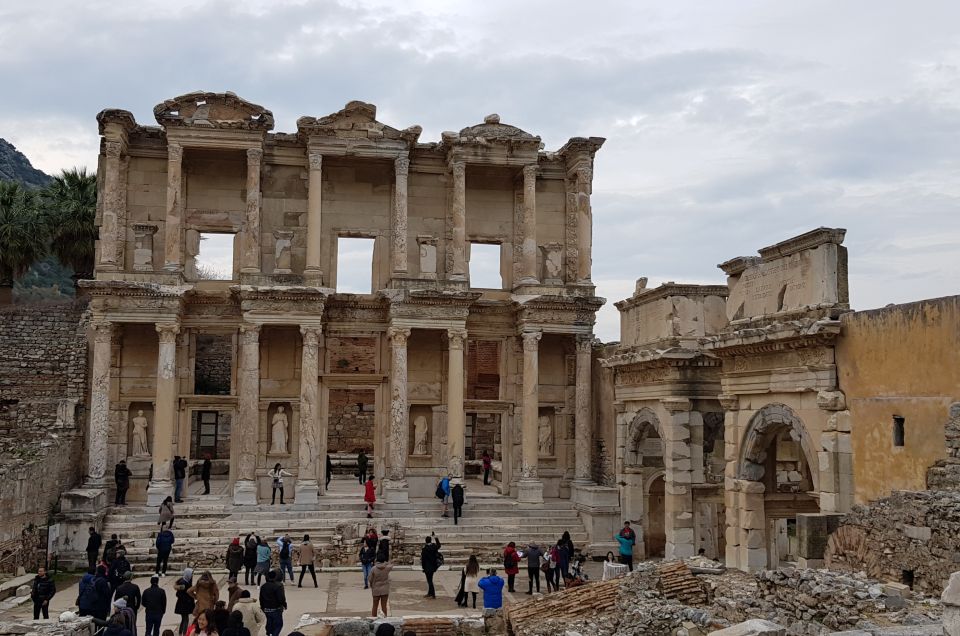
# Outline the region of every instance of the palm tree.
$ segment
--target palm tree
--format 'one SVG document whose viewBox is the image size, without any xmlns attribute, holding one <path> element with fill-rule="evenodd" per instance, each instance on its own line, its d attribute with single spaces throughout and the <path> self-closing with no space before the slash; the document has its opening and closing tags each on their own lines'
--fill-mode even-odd
<svg viewBox="0 0 960 636">
<path fill-rule="evenodd" d="M 32 264 L 44 256 L 47 250 L 47 227 L 44 219 L 38 211 L 38 199 L 36 191 L 27 189 L 15 182 L 0 182 L 0 306 L 12 304 L 13 283 L 15 279 L 27 271 Z"/>
<path fill-rule="evenodd" d="M 81 279 L 93 278 L 97 232 L 95 220 L 97 196 L 97 179 L 95 174 L 88 174 L 85 168 L 75 169 L 65 170 L 42 190 L 42 210 L 47 224 L 50 249 L 63 265 L 72 268 L 74 283 Z"/>
</svg>

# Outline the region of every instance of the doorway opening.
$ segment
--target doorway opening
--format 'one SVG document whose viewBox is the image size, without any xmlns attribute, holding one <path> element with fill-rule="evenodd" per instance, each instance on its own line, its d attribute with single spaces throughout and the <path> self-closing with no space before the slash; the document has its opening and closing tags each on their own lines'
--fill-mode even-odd
<svg viewBox="0 0 960 636">
<path fill-rule="evenodd" d="M 648 502 L 646 508 L 648 512 L 646 520 L 645 537 L 648 558 L 663 558 L 665 554 L 666 539 L 665 530 L 665 480 L 663 475 L 658 475 L 650 484 L 648 492 Z"/>
</svg>

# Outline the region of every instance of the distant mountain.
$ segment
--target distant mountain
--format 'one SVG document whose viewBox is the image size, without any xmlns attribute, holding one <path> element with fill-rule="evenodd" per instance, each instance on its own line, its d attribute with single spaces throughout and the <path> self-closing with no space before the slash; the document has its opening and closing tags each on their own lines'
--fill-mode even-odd
<svg viewBox="0 0 960 636">
<path fill-rule="evenodd" d="M 42 187 L 51 181 L 51 177 L 38 169 L 34 168 L 27 157 L 6 140 L 0 138 L 0 180 L 11 181 L 17 181 L 30 187 Z"/>
</svg>

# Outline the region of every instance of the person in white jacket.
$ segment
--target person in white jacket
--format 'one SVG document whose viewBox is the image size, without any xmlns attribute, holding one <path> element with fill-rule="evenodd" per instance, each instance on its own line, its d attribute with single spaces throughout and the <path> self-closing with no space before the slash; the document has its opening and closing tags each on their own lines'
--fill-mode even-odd
<svg viewBox="0 0 960 636">
<path fill-rule="evenodd" d="M 266 624 L 266 616 L 260 607 L 259 603 L 253 598 L 248 590 L 244 590 L 234 606 L 234 611 L 240 611 L 243 617 L 243 624 L 250 632 L 251 636 L 264 636 Z"/>
<path fill-rule="evenodd" d="M 291 476 L 293 474 L 281 468 L 281 463 L 276 463 L 274 467 L 268 474 L 272 480 L 272 504 L 276 504 L 276 497 L 278 489 L 280 493 L 280 503 L 284 505 L 284 495 L 283 476 Z"/>
</svg>

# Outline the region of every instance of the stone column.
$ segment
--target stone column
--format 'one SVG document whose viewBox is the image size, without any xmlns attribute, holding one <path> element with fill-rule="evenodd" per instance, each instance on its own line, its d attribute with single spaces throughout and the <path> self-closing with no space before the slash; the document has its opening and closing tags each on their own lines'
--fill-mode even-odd
<svg viewBox="0 0 960 636">
<path fill-rule="evenodd" d="M 389 447 L 390 457 L 389 481 L 385 488 L 385 495 L 388 502 L 393 503 L 397 502 L 401 503 L 409 501 L 409 493 L 406 478 L 406 469 L 409 441 L 409 412 L 407 400 L 407 340 L 410 334 L 410 329 L 392 327 L 388 329 L 391 350 L 391 397 Z"/>
<path fill-rule="evenodd" d="M 466 330 L 458 329 L 449 329 L 447 333 L 448 339 L 448 350 L 447 431 L 448 469 L 455 483 L 463 483 L 464 473 L 464 447 L 465 425 L 464 400 L 464 348 L 467 334 Z"/>
<path fill-rule="evenodd" d="M 306 254 L 305 274 L 315 279 L 322 284 L 321 250 L 322 228 L 322 154 L 315 152 L 308 152 L 309 170 L 308 195 L 307 249 Z"/>
<path fill-rule="evenodd" d="M 576 336 L 576 375 L 575 398 L 575 482 L 582 484 L 592 483 L 592 419 L 591 398 L 592 386 L 591 379 L 593 334 L 585 334 Z"/>
<path fill-rule="evenodd" d="M 523 331 L 521 335 L 523 343 L 522 428 L 522 446 L 521 477 L 518 483 L 518 501 L 525 503 L 543 503 L 543 485 L 538 475 L 539 440 L 538 431 L 539 406 L 538 345 L 542 335 L 541 331 Z"/>
<path fill-rule="evenodd" d="M 173 452 L 172 447 L 174 426 L 178 418 L 177 353 L 176 342 L 180 327 L 178 323 L 157 323 L 155 327 L 159 335 L 156 393 L 152 438 L 152 477 L 147 489 L 147 506 L 159 506 L 166 497 L 173 494 L 172 465 Z"/>
<path fill-rule="evenodd" d="M 248 148 L 246 153 L 247 157 L 246 200 L 245 237 L 244 252 L 242 256 L 242 273 L 260 273 L 261 267 L 261 166 L 263 154 L 263 150 L 259 148 Z"/>
<path fill-rule="evenodd" d="M 592 244 L 592 214 L 590 198 L 592 190 L 592 169 L 588 167 L 579 167 L 577 171 L 576 185 L 578 254 L 577 273 L 578 282 L 589 283 L 591 279 L 592 258 L 591 254 Z"/>
<path fill-rule="evenodd" d="M 110 407 L 110 394 L 111 350 L 113 331 L 113 323 L 103 320 L 95 320 L 91 325 L 93 332 L 93 351 L 91 392 L 88 437 L 88 466 L 85 486 L 103 490 L 106 486 L 106 470 Z"/>
<path fill-rule="evenodd" d="M 178 144 L 168 144 L 167 188 L 165 226 L 164 231 L 164 270 L 172 273 L 183 272 L 183 265 L 182 236 L 183 232 L 182 171 L 183 148 Z"/>
<path fill-rule="evenodd" d="M 241 505 L 252 505 L 257 503 L 256 469 L 259 428 L 259 413 L 260 349 L 259 345 L 260 325 L 252 324 L 242 324 L 240 328 L 240 345 L 238 365 L 238 401 L 237 424 L 234 428 L 232 434 L 237 436 L 238 441 L 235 447 L 238 453 L 237 475 L 234 485 L 234 503 Z"/>
<path fill-rule="evenodd" d="M 521 277 L 520 284 L 535 284 L 539 283 L 536 269 L 537 263 L 536 210 L 536 179 L 538 166 L 534 164 L 523 167 L 523 237 L 521 266 Z"/>
<path fill-rule="evenodd" d="M 449 248 L 453 255 L 453 268 L 450 276 L 451 280 L 467 281 L 466 243 L 465 214 L 465 162 L 457 161 L 451 164 L 453 179 L 452 220 L 452 244 Z"/>
<path fill-rule="evenodd" d="M 740 551 L 740 521 L 738 512 L 740 504 L 740 494 L 735 486 L 737 479 L 738 440 L 741 436 L 737 426 L 739 406 L 739 397 L 733 394 L 719 394 L 718 399 L 724 411 L 724 436 L 725 484 L 724 499 L 726 527 L 725 532 L 725 551 L 724 560 L 728 567 L 734 568 L 739 567 Z"/>
<path fill-rule="evenodd" d="M 690 438 L 690 401 L 685 398 L 667 398 L 660 401 L 671 417 L 664 427 L 665 497 L 665 532 L 666 536 L 665 559 L 683 559 L 695 555 L 694 546 L 695 542 L 691 483 L 692 485 Z"/>
<path fill-rule="evenodd" d="M 99 268 L 107 270 L 122 269 L 123 264 L 118 262 L 118 246 L 121 239 L 120 221 L 125 216 L 124 211 L 120 208 L 124 198 L 122 178 L 122 164 L 121 157 L 123 146 L 121 141 L 105 141 L 104 181 L 103 196 L 102 221 L 100 232 L 100 251 Z"/>
<path fill-rule="evenodd" d="M 392 276 L 397 277 L 404 277 L 408 270 L 407 236 L 408 228 L 408 204 L 407 200 L 409 160 L 407 157 L 397 157 L 395 161 L 395 183 L 393 225 L 392 260 Z"/>
<path fill-rule="evenodd" d="M 302 341 L 299 442 L 298 463 L 299 471 L 295 488 L 295 501 L 299 504 L 315 503 L 319 494 L 319 477 L 321 473 L 319 451 L 321 433 L 319 427 L 318 381 L 319 371 L 319 345 L 322 328 L 318 326 L 300 326 Z"/>
</svg>

